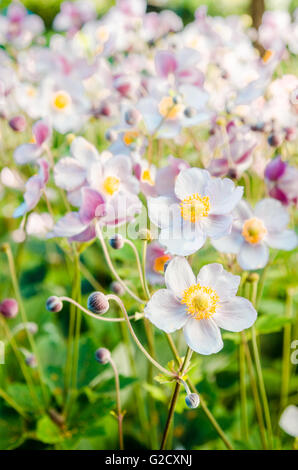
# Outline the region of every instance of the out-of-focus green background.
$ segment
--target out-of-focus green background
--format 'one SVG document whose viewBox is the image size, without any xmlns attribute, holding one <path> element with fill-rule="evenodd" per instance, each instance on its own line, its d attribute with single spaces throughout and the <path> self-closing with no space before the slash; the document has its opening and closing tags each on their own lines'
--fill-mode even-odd
<svg viewBox="0 0 298 470">
<path fill-rule="evenodd" d="M 187 23 L 193 19 L 193 13 L 199 5 L 207 5 L 209 14 L 224 16 L 232 14 L 244 14 L 250 12 L 250 8 L 251 0 L 163 0 L 148 0 L 148 10 L 158 10 L 166 8 L 173 9 Z M 61 0 L 22 0 L 22 3 L 31 11 L 40 15 L 48 26 L 50 26 L 54 17 L 60 9 Z M 298 0 L 265 0 L 266 9 L 280 9 L 292 11 L 298 7 Z M 102 14 L 115 4 L 116 0 L 92 0 L 99 14 Z M 0 7 L 3 8 L 7 6 L 11 0 L 0 0 Z"/>
</svg>

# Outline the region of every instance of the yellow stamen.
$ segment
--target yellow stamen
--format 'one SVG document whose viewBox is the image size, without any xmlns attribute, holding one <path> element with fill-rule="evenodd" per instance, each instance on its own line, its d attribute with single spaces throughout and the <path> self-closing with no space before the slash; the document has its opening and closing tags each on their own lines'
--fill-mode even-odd
<svg viewBox="0 0 298 470">
<path fill-rule="evenodd" d="M 180 104 L 174 104 L 173 98 L 170 96 L 166 96 L 164 97 L 163 97 L 158 106 L 158 109 L 161 115 L 165 118 L 170 120 L 174 120 L 180 112 L 182 109 L 182 105 Z"/>
<path fill-rule="evenodd" d="M 147 169 L 143 171 L 141 178 L 142 181 L 147 183 L 151 185 L 154 185 L 154 182 L 151 176 L 150 170 L 148 169 Z"/>
<path fill-rule="evenodd" d="M 59 111 L 62 111 L 69 107 L 69 106 L 71 103 L 71 98 L 69 94 L 67 92 L 63 91 L 59 91 L 54 94 L 54 95 L 52 103 L 54 108 Z"/>
<path fill-rule="evenodd" d="M 270 50 L 266 50 L 262 58 L 263 62 L 266 63 L 269 61 L 274 54 L 274 51 Z"/>
<path fill-rule="evenodd" d="M 139 135 L 138 131 L 128 131 L 124 133 L 123 140 L 124 142 L 127 146 L 132 144 L 138 136 Z"/>
<path fill-rule="evenodd" d="M 266 235 L 267 231 L 261 219 L 256 218 L 252 218 L 247 220 L 246 220 L 243 226 L 242 233 L 242 234 L 246 241 L 250 243 L 251 244 L 256 244 L 260 242 L 264 237 Z"/>
<path fill-rule="evenodd" d="M 187 313 L 191 315 L 198 320 L 207 319 L 213 316 L 216 310 L 218 304 L 219 298 L 215 290 L 209 287 L 202 286 L 198 283 L 199 284 L 193 285 L 184 291 L 181 303 L 186 304 L 187 308 Z"/>
<path fill-rule="evenodd" d="M 184 220 L 187 220 L 193 223 L 197 222 L 200 218 L 207 217 L 209 213 L 210 209 L 210 204 L 209 197 L 205 196 L 201 197 L 198 193 L 196 193 L 182 200 L 180 204 L 181 210 L 181 215 Z"/>
<path fill-rule="evenodd" d="M 113 176 L 109 176 L 104 180 L 103 187 L 106 193 L 110 194 L 108 195 L 113 195 L 115 192 L 119 190 L 120 183 L 120 179 L 116 177 Z"/>
<path fill-rule="evenodd" d="M 154 262 L 153 269 L 156 272 L 163 272 L 164 270 L 164 266 L 166 262 L 170 259 L 170 256 L 168 255 L 162 255 L 164 256 L 157 257 Z"/>
</svg>

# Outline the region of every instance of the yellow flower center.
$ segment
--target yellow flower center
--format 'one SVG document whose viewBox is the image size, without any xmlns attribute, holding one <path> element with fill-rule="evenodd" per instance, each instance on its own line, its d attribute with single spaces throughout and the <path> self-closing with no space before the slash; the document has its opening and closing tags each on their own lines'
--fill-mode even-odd
<svg viewBox="0 0 298 470">
<path fill-rule="evenodd" d="M 172 97 L 170 96 L 167 96 L 163 97 L 158 106 L 158 109 L 161 115 L 166 119 L 173 120 L 175 119 L 182 109 L 182 105 L 180 104 L 175 104 Z"/>
<path fill-rule="evenodd" d="M 128 131 L 124 133 L 123 139 L 124 143 L 128 146 L 132 144 L 136 139 L 138 137 L 139 133 L 138 131 Z"/>
<path fill-rule="evenodd" d="M 55 93 L 53 99 L 53 106 L 56 110 L 61 111 L 63 111 L 70 106 L 71 102 L 71 98 L 69 94 L 67 92 L 63 91 L 59 91 Z"/>
<path fill-rule="evenodd" d="M 256 244 L 260 242 L 264 237 L 266 235 L 267 231 L 263 223 L 260 219 L 256 218 L 253 218 L 246 220 L 243 226 L 242 233 L 242 234 L 246 241 L 250 243 L 251 244 Z"/>
<path fill-rule="evenodd" d="M 182 200 L 180 204 L 181 210 L 181 215 L 184 220 L 187 220 L 193 223 L 197 222 L 200 218 L 207 217 L 209 213 L 210 209 L 210 204 L 208 196 L 201 196 L 197 193 L 196 193 Z"/>
<path fill-rule="evenodd" d="M 266 50 L 262 58 L 263 62 L 266 63 L 269 61 L 274 54 L 274 51 L 267 49 L 269 50 Z"/>
<path fill-rule="evenodd" d="M 166 262 L 170 259 L 170 256 L 166 255 L 162 255 L 164 256 L 157 257 L 154 262 L 153 269 L 156 272 L 163 272 L 164 270 L 164 266 Z"/>
<path fill-rule="evenodd" d="M 105 26 L 100 26 L 96 31 L 96 36 L 98 40 L 99 41 L 105 43 L 109 38 L 110 34 L 108 30 Z"/>
<path fill-rule="evenodd" d="M 141 178 L 142 181 L 147 183 L 153 186 L 154 184 L 154 182 L 151 176 L 150 170 L 148 169 L 147 169 L 143 171 Z"/>
<path fill-rule="evenodd" d="M 27 96 L 32 97 L 36 96 L 36 92 L 37 93 L 35 88 L 31 87 L 28 87 L 26 91 Z"/>
<path fill-rule="evenodd" d="M 107 194 L 112 195 L 117 191 L 119 190 L 120 183 L 120 179 L 116 177 L 112 176 L 108 176 L 104 181 L 103 186 L 104 189 Z"/>
<path fill-rule="evenodd" d="M 191 315 L 196 319 L 200 320 L 205 319 L 212 317 L 216 310 L 218 304 L 219 298 L 215 290 L 209 287 L 201 286 L 199 283 L 188 288 L 183 292 L 183 296 L 181 302 L 187 306 L 187 313 Z"/>
</svg>

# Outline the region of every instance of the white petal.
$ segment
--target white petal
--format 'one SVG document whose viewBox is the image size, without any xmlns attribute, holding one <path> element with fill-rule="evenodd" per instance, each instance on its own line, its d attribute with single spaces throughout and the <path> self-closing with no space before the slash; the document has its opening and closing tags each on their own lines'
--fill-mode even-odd
<svg viewBox="0 0 298 470">
<path fill-rule="evenodd" d="M 170 223 L 171 215 L 171 211 L 170 207 L 174 204 L 174 200 L 169 197 L 162 196 L 157 198 L 148 198 L 148 212 L 150 220 L 157 226 L 161 228 L 169 227 Z"/>
<path fill-rule="evenodd" d="M 228 300 L 221 303 L 217 308 L 216 312 L 213 317 L 214 320 L 219 327 L 229 331 L 235 332 L 239 332 L 243 330 L 252 326 L 256 320 L 257 316 L 257 313 L 250 301 L 244 298 L 240 297 L 233 297 Z"/>
<path fill-rule="evenodd" d="M 233 212 L 234 220 L 242 224 L 246 221 L 245 220 L 249 219 L 253 217 L 253 212 L 251 206 L 245 200 L 241 200 L 236 207 Z"/>
<path fill-rule="evenodd" d="M 206 191 L 206 195 L 209 196 L 210 202 L 210 214 L 226 214 L 230 212 L 234 209 L 241 199 L 243 194 L 243 187 L 235 187 L 233 181 L 227 178 L 222 179 L 218 178 L 213 178 L 209 183 Z"/>
<path fill-rule="evenodd" d="M 183 327 L 188 317 L 184 306 L 177 300 L 172 292 L 166 289 L 161 289 L 154 293 L 152 297 L 149 301 L 144 310 L 146 319 L 147 318 L 158 328 L 168 333 L 171 333 Z"/>
<path fill-rule="evenodd" d="M 285 250 L 289 251 L 295 248 L 297 244 L 297 236 L 295 232 L 296 231 L 288 230 L 284 230 L 281 232 L 272 232 L 267 234 L 265 238 L 266 241 L 271 248 L 273 248 Z"/>
<path fill-rule="evenodd" d="M 171 227 L 167 228 L 163 228 L 160 233 L 159 238 L 160 243 L 166 247 L 168 252 L 181 256 L 187 256 L 192 254 L 199 250 L 204 244 L 206 240 L 206 236 L 203 232 L 196 229 L 192 234 L 190 233 L 186 234 L 186 233 L 183 229 L 179 230 L 178 230 Z"/>
<path fill-rule="evenodd" d="M 279 424 L 282 429 L 288 434 L 294 437 L 298 437 L 298 407 L 294 405 L 289 405 L 283 412 L 280 419 Z"/>
<path fill-rule="evenodd" d="M 72 191 L 82 185 L 85 179 L 85 170 L 79 162 L 73 158 L 69 157 L 65 157 L 60 160 L 55 166 L 54 171 L 54 176 L 56 185 L 68 191 Z"/>
<path fill-rule="evenodd" d="M 255 216 L 261 219 L 264 223 L 266 227 L 269 232 L 273 231 L 281 231 L 288 225 L 289 221 L 289 215 L 286 209 L 279 201 L 275 199 L 268 198 L 263 200 L 256 204 L 254 212 Z"/>
<path fill-rule="evenodd" d="M 181 171 L 176 179 L 175 186 L 175 193 L 178 198 L 182 200 L 187 197 L 197 193 L 201 194 L 205 194 L 206 185 L 210 179 L 210 175 L 208 171 L 196 168 L 190 168 Z"/>
<path fill-rule="evenodd" d="M 104 177 L 111 176 L 115 176 L 122 180 L 131 176 L 132 168 L 132 163 L 131 158 L 126 155 L 116 155 L 107 160 L 107 161 L 104 166 Z"/>
<path fill-rule="evenodd" d="M 196 352 L 205 355 L 207 355 L 219 352 L 223 348 L 223 344 L 220 331 L 218 327 L 215 322 L 211 319 L 205 319 L 199 320 L 193 319 L 189 319 L 184 327 L 184 334 L 186 342 L 191 349 Z"/>
<path fill-rule="evenodd" d="M 96 149 L 92 144 L 82 137 L 76 137 L 71 144 L 71 153 L 85 168 L 87 167 L 94 162 L 99 155 Z"/>
<path fill-rule="evenodd" d="M 213 239 L 211 242 L 215 249 L 222 253 L 226 253 L 237 254 L 239 251 L 241 246 L 244 241 L 244 240 L 240 232 L 232 227 L 232 230 L 230 234 L 226 236 L 219 239 Z"/>
<path fill-rule="evenodd" d="M 247 270 L 261 269 L 267 264 L 269 256 L 269 251 L 268 247 L 264 244 L 260 243 L 255 245 L 247 243 L 243 243 L 241 247 L 238 255 L 237 260 L 242 269 Z"/>
<path fill-rule="evenodd" d="M 240 281 L 240 276 L 234 275 L 225 270 L 221 264 L 217 263 L 212 263 L 202 267 L 197 277 L 197 282 L 204 286 L 210 287 L 214 289 L 221 300 L 229 299 L 237 294 L 238 289 Z"/>
<path fill-rule="evenodd" d="M 176 297 L 181 298 L 184 290 L 188 288 L 192 285 L 196 283 L 196 279 L 194 274 L 188 262 L 185 258 L 176 256 L 169 263 L 165 272 L 165 281 L 167 288 L 173 292 Z"/>
<path fill-rule="evenodd" d="M 203 229 L 210 238 L 218 239 L 226 235 L 230 232 L 232 224 L 232 220 L 233 220 L 231 215 L 209 215 L 208 217 L 202 220 L 201 225 Z"/>
</svg>

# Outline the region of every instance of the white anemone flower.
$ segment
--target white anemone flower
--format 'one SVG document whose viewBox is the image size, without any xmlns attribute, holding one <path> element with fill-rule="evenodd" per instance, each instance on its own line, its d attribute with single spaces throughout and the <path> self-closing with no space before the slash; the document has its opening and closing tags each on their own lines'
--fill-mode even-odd
<svg viewBox="0 0 298 470">
<path fill-rule="evenodd" d="M 283 412 L 280 418 L 279 425 L 287 434 L 296 438 L 298 437 L 298 407 L 294 405 L 289 405 Z"/>
<path fill-rule="evenodd" d="M 229 235 L 217 240 L 212 241 L 213 246 L 219 251 L 223 253 L 227 253 L 236 254 L 238 263 L 242 269 L 247 270 L 261 269 L 266 266 L 269 258 L 269 247 L 288 251 L 294 249 L 297 244 L 297 237 L 295 231 L 286 229 L 289 222 L 289 215 L 287 209 L 277 200 L 271 198 L 267 198 L 258 202 L 253 210 L 247 202 L 241 201 L 236 208 L 234 212 L 234 220 L 231 233 Z"/>
<path fill-rule="evenodd" d="M 223 347 L 223 343 L 220 328 L 234 332 L 239 332 L 252 326 L 257 317 L 257 313 L 250 301 L 244 298 L 236 296 L 240 281 L 240 277 L 227 272 L 221 264 L 214 263 L 202 267 L 196 278 L 187 260 L 182 257 L 175 257 L 169 263 L 165 272 L 166 289 L 161 289 L 154 293 L 145 308 L 145 316 L 157 327 L 167 333 L 171 333 L 183 327 L 186 342 L 190 348 L 200 354 L 207 355 L 219 352 Z"/>
<path fill-rule="evenodd" d="M 175 181 L 174 197 L 160 197 L 148 199 L 149 216 L 151 221 L 160 228 L 159 242 L 166 247 L 170 253 L 182 256 L 186 256 L 195 252 L 203 246 L 207 238 L 218 239 L 230 233 L 233 219 L 231 213 L 241 199 L 243 192 L 243 187 L 235 187 L 233 181 L 227 178 L 212 178 L 207 170 L 195 168 L 189 168 L 180 172 Z"/>
</svg>

